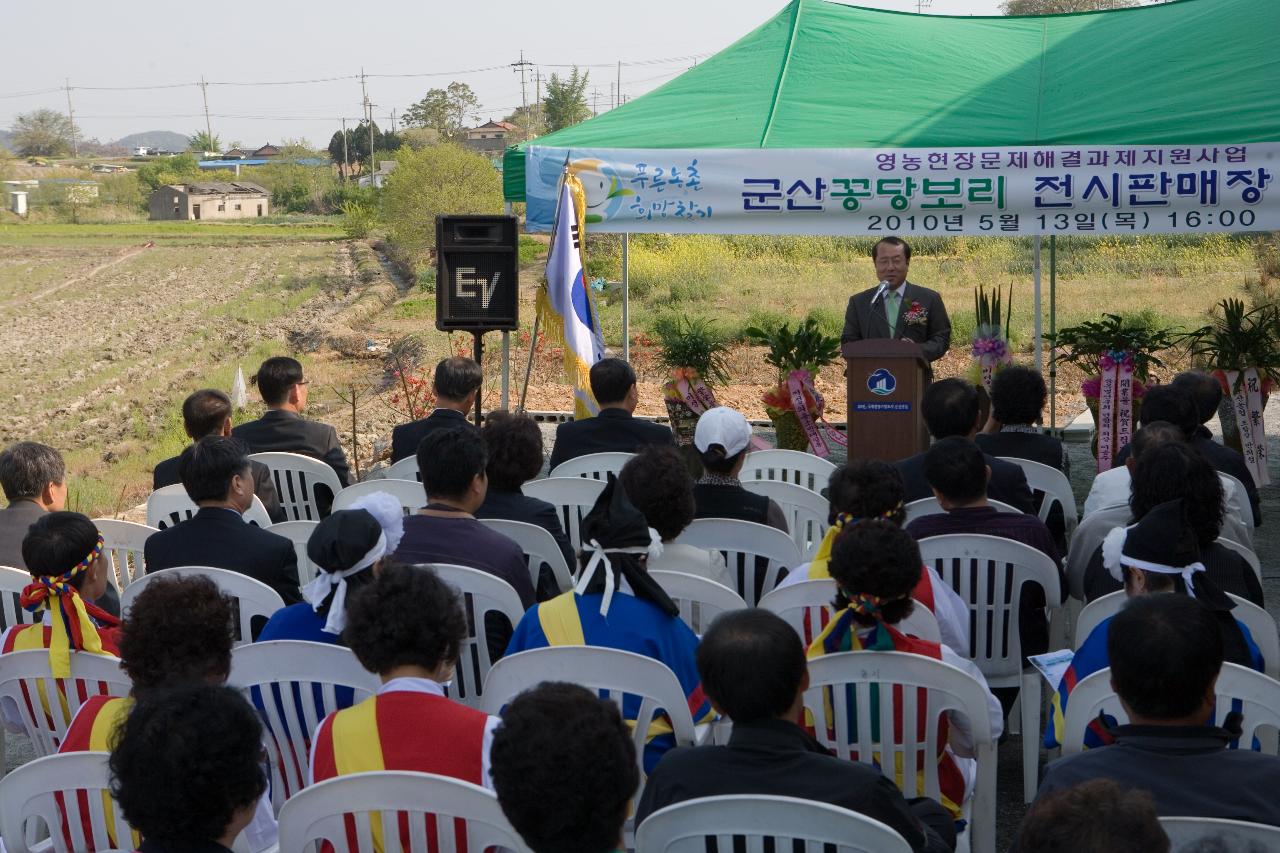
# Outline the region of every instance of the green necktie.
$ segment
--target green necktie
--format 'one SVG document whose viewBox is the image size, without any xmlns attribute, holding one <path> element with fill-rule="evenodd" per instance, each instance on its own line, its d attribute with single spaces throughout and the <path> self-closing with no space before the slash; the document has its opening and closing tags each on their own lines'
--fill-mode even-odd
<svg viewBox="0 0 1280 853">
<path fill-rule="evenodd" d="M 900 294 L 893 290 L 888 290 L 885 297 L 886 317 L 891 334 L 892 334 L 895 328 L 898 317 L 900 298 Z"/>
</svg>

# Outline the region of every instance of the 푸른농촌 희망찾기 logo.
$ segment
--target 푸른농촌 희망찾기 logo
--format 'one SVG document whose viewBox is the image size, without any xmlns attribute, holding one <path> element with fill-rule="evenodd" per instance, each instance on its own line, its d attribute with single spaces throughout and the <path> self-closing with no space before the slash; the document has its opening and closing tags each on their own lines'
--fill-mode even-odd
<svg viewBox="0 0 1280 853">
<path fill-rule="evenodd" d="M 870 392 L 879 396 L 886 396 L 892 394 L 896 388 L 896 379 L 887 369 L 879 368 L 869 375 L 867 382 L 867 387 Z"/>
</svg>

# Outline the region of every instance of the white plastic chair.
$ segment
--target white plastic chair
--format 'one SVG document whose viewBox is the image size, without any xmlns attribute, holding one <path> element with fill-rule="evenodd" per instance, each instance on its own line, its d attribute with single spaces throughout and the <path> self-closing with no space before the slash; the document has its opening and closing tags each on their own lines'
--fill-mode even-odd
<svg viewBox="0 0 1280 853">
<path fill-rule="evenodd" d="M 704 549 L 720 551 L 730 572 L 737 574 L 737 590 L 749 606 L 755 606 L 759 598 L 776 587 L 783 571 L 793 569 L 804 562 L 799 549 L 787 533 L 767 525 L 733 519 L 705 518 L 695 520 L 676 538 L 676 542 Z"/>
<path fill-rule="evenodd" d="M 928 497 L 909 502 L 904 507 L 906 515 L 904 522 L 904 526 L 922 515 L 939 514 L 944 512 L 936 497 Z M 1021 513 L 1021 510 L 1006 503 L 988 498 L 988 505 L 1000 512 L 1011 513 Z"/>
<path fill-rule="evenodd" d="M 618 474 L 622 468 L 636 454 L 624 452 L 600 452 L 572 458 L 563 462 L 550 471 L 548 476 L 553 478 L 572 477 L 580 477 L 607 482 L 608 473 Z"/>
<path fill-rule="evenodd" d="M 621 707 L 623 696 L 627 694 L 641 698 L 632 730 L 641 779 L 645 779 L 644 754 L 650 725 L 660 710 L 664 712 L 673 732 L 676 746 L 691 746 L 695 739 L 694 724 L 686 697 L 675 674 L 661 662 L 646 656 L 610 648 L 590 646 L 555 646 L 520 652 L 506 657 L 494 664 L 485 681 L 480 710 L 495 716 L 518 694 L 545 681 L 560 681 L 578 684 L 601 693 Z M 636 797 L 643 789 L 643 780 Z"/>
<path fill-rule="evenodd" d="M 594 505 L 600 494 L 605 488 L 606 482 L 583 477 L 554 477 L 528 481 L 521 487 L 523 494 L 546 501 L 556 506 L 562 525 L 576 553 L 581 549 L 581 520 Z"/>
<path fill-rule="evenodd" d="M 144 547 L 146 539 L 159 529 L 145 525 L 116 519 L 99 518 L 92 521 L 104 539 L 104 554 L 113 573 L 117 590 L 122 589 L 145 574 Z"/>
<path fill-rule="evenodd" d="M 746 603 L 735 591 L 717 582 L 704 577 L 675 571 L 654 570 L 648 573 L 655 580 L 679 608 L 681 620 L 699 637 L 705 632 L 714 618 L 722 613 L 746 608 Z"/>
<path fill-rule="evenodd" d="M 806 649 L 826 625 L 833 614 L 832 602 L 837 592 L 836 582 L 829 578 L 804 581 L 777 589 L 762 597 L 758 606 L 770 610 L 785 620 L 798 633 Z M 940 626 L 935 615 L 924 605 L 917 602 L 911 614 L 895 626 L 903 633 L 932 642 L 941 642 Z"/>
<path fill-rule="evenodd" d="M 972 799 L 961 806 L 970 822 L 967 840 L 972 851 L 995 850 L 996 759 L 995 742 L 991 736 L 987 696 L 983 686 L 969 674 L 939 660 L 909 653 L 860 651 L 823 655 L 808 662 L 810 688 L 804 693 L 804 709 L 813 716 L 816 737 L 839 757 L 876 765 L 887 778 L 895 779 L 895 766 L 900 762 L 904 768 L 923 767 L 923 781 L 916 772 L 904 772 L 900 788 L 907 799 L 924 796 L 941 801 L 937 757 L 945 744 L 940 742 L 938 720 L 947 711 L 957 711 L 969 720 L 977 763 L 977 776 Z M 901 731 L 902 743 L 890 743 L 872 738 L 873 720 L 878 720 L 880 733 Z M 919 718 L 925 720 L 923 739 L 917 739 Z M 850 714 L 857 714 L 856 732 L 849 729 Z M 878 709 L 873 701 L 872 689 L 878 686 Z M 901 707 L 895 708 L 894 696 L 900 696 Z M 895 727 L 895 718 L 904 722 Z"/>
<path fill-rule="evenodd" d="M 1158 821 L 1172 843 L 1171 853 L 1178 853 L 1202 840 L 1227 842 L 1227 846 L 1206 848 L 1215 850 L 1254 851 L 1280 850 L 1280 827 L 1237 820 L 1201 817 L 1161 817 Z"/>
<path fill-rule="evenodd" d="M 1233 700 L 1240 700 L 1243 717 L 1241 743 L 1248 743 L 1258 733 L 1264 752 L 1277 753 L 1275 733 L 1259 732 L 1258 729 L 1280 729 L 1280 683 L 1264 674 L 1232 663 L 1223 663 L 1216 685 L 1215 724 L 1220 725 L 1231 710 Z M 1111 686 L 1110 668 L 1104 668 L 1079 681 L 1071 691 L 1064 715 L 1063 731 L 1059 738 L 1064 756 L 1084 751 L 1086 729 L 1102 712 L 1112 717 L 1120 724 L 1128 723 L 1128 717 Z"/>
<path fill-rule="evenodd" d="M 327 463 L 301 454 L 281 452 L 252 453 L 249 458 L 265 465 L 270 469 L 281 507 L 285 510 L 287 520 L 321 520 L 318 487 L 324 486 L 334 498 L 344 489 L 335 472 Z"/>
<path fill-rule="evenodd" d="M 1085 601 L 1084 584 L 1085 571 L 1093 555 L 1108 533 L 1114 528 L 1127 526 L 1132 514 L 1127 503 L 1101 508 L 1084 516 L 1072 537 L 1064 563 L 1068 594 L 1071 598 L 1081 601 Z"/>
<path fill-rule="evenodd" d="M 423 485 L 416 480 L 387 478 L 356 483 L 343 489 L 333 498 L 332 511 L 349 509 L 352 503 L 362 497 L 375 492 L 386 492 L 399 501 L 406 515 L 412 514 L 426 505 L 427 499 Z"/>
<path fill-rule="evenodd" d="M 727 795 L 689 800 L 666 807 L 649 815 L 636 831 L 636 850 L 645 853 L 705 853 L 707 836 L 715 837 L 717 851 L 734 851 L 736 838 L 745 839 L 746 850 L 757 851 L 765 849 L 765 839 L 771 839 L 774 851 L 788 851 L 798 841 L 806 851 L 833 850 L 839 853 L 909 853 L 911 846 L 892 828 L 865 815 L 825 803 L 790 797 L 755 795 Z"/>
<path fill-rule="evenodd" d="M 1047 523 L 1052 506 L 1056 504 L 1062 508 L 1066 541 L 1070 540 L 1079 520 L 1075 496 L 1069 480 L 1063 472 L 1051 466 L 1031 460 L 1015 457 L 996 457 L 1002 460 L 1015 464 L 1022 468 L 1029 486 L 1033 493 L 1038 492 L 1044 495 L 1038 515 L 1041 520 Z"/>
<path fill-rule="evenodd" d="M 1261 586 L 1263 577 L 1260 559 L 1251 547 L 1229 538 L 1221 536 L 1215 541 L 1219 544 L 1241 555 L 1248 563 L 1253 570 Z"/>
<path fill-rule="evenodd" d="M 1051 558 L 1033 547 L 1001 537 L 977 534 L 951 534 L 921 539 L 918 544 L 925 564 L 933 566 L 940 576 L 953 587 L 970 608 L 972 633 L 969 657 L 979 666 L 991 688 L 1020 688 L 1020 718 L 1023 748 L 1024 797 L 1026 802 L 1033 800 L 1038 783 L 1039 742 L 1034 733 L 1039 732 L 1042 700 L 1041 679 L 1034 667 L 1023 671 L 1023 654 L 1019 628 L 1019 612 L 1024 582 L 1034 582 L 1042 588 L 1049 614 L 1061 606 L 1061 589 L 1058 569 Z"/>
<path fill-rule="evenodd" d="M 496 847 L 522 853 L 529 851 L 505 817 L 493 793 L 475 784 L 439 775 L 402 771 L 382 771 L 341 776 L 310 786 L 288 800 L 279 814 L 279 850 L 293 852 L 321 849 L 319 842 L 327 841 L 336 853 L 373 853 L 376 833 L 383 839 L 399 837 L 400 819 L 406 817 L 409 837 L 381 848 L 414 853 L 466 851 L 475 853 Z M 427 831 L 428 815 L 436 815 L 434 834 Z M 355 846 L 348 843 L 347 822 L 351 820 Z M 465 826 L 465 837 L 456 831 L 461 820 Z"/>
<path fill-rule="evenodd" d="M 527 558 L 531 581 L 535 590 L 539 585 L 541 567 L 544 563 L 550 567 L 559 590 L 563 593 L 573 587 L 573 572 L 565 561 L 563 553 L 550 532 L 540 526 L 518 521 L 503 519 L 479 519 L 482 524 L 516 542 Z"/>
<path fill-rule="evenodd" d="M 182 484 L 174 484 L 153 491 L 147 501 L 147 526 L 159 529 L 165 529 L 175 524 L 190 518 L 198 511 L 198 507 L 188 496 Z M 270 527 L 272 522 L 261 500 L 255 494 L 251 507 L 242 515 L 246 522 L 262 528 Z"/>
<path fill-rule="evenodd" d="M 495 665 L 487 642 L 486 619 L 489 613 L 501 614 L 515 629 L 525 612 L 515 588 L 502 579 L 474 568 L 448 564 L 421 564 L 435 572 L 440 579 L 459 590 L 467 619 L 468 633 L 461 646 L 453 683 L 445 692 L 454 700 L 473 708 L 481 707 L 483 701 L 488 672 Z"/>
<path fill-rule="evenodd" d="M 811 453 L 782 449 L 766 449 L 748 453 L 739 477 L 744 486 L 750 481 L 776 480 L 795 484 L 820 495 L 827 488 L 830 476 L 837 469 L 834 464 Z"/>
<path fill-rule="evenodd" d="M 1223 533 L 1252 549 L 1255 545 L 1254 538 L 1253 511 L 1244 486 L 1239 479 L 1230 474 L 1218 472 L 1224 486 L 1224 518 Z"/>
<path fill-rule="evenodd" d="M 0 701 L 7 700 L 15 706 L 37 757 L 56 753 L 76 712 L 85 701 L 96 695 L 127 696 L 132 686 L 129 678 L 120 667 L 119 658 L 74 650 L 70 655 L 70 677 L 63 679 L 54 678 L 50 669 L 49 651 L 44 648 L 0 654 Z"/>
<path fill-rule="evenodd" d="M 0 566 L 0 632 L 18 624 L 32 624 L 41 618 L 40 613 L 31 613 L 22 607 L 20 601 L 23 590 L 32 582 L 32 576 L 25 570 L 12 567 Z"/>
<path fill-rule="evenodd" d="M 271 767 L 271 791 L 274 810 L 278 813 L 285 801 L 306 786 L 309 776 L 311 739 L 319 724 L 328 714 L 363 700 L 377 691 L 380 681 L 376 675 L 365 670 L 350 650 L 342 646 L 300 641 L 281 640 L 242 645 L 234 649 L 228 685 L 240 689 L 254 705 L 264 725 L 264 741 Z M 352 691 L 348 701 L 341 701 L 338 692 L 342 687 Z"/>
<path fill-rule="evenodd" d="M 16 769 L 0 781 L 0 826 L 5 848 L 10 853 L 33 853 L 37 850 L 65 853 L 88 850 L 134 850 L 132 832 L 121 811 L 110 799 L 108 752 L 77 752 L 38 758 Z M 49 839 L 36 844 L 31 842 L 46 833 Z"/>
<path fill-rule="evenodd" d="M 316 577 L 320 569 L 310 559 L 307 553 L 307 545 L 310 537 L 318 525 L 319 521 L 302 520 L 281 522 L 271 526 L 270 532 L 285 537 L 293 543 L 296 557 L 300 586 L 304 586 Z"/>
<path fill-rule="evenodd" d="M 416 455 L 411 455 L 394 463 L 384 470 L 383 474 L 385 479 L 398 479 L 411 480 L 421 483 L 421 474 Z"/>
<path fill-rule="evenodd" d="M 233 600 L 236 614 L 235 646 L 252 642 L 252 621 L 256 618 L 268 619 L 277 611 L 284 607 L 284 602 L 276 591 L 266 584 L 238 572 L 212 567 L 187 566 L 163 569 L 141 577 L 120 593 L 121 614 L 127 619 L 127 613 L 134 599 L 146 586 L 160 578 L 180 576 L 184 577 L 203 576 L 210 578 L 221 591 Z"/>
<path fill-rule="evenodd" d="M 812 559 L 828 529 L 828 517 L 830 510 L 828 501 L 816 492 L 794 484 L 778 480 L 743 481 L 744 488 L 750 492 L 770 498 L 781 508 L 792 536 L 804 559 Z"/>
</svg>

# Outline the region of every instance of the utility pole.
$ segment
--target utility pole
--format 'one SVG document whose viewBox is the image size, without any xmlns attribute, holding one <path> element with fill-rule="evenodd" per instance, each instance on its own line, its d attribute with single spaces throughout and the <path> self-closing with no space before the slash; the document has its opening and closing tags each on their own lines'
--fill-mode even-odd
<svg viewBox="0 0 1280 853">
<path fill-rule="evenodd" d="M 542 80 L 540 70 L 535 70 L 534 76 L 535 78 L 535 100 L 534 109 L 537 119 L 536 126 L 541 127 L 543 123 L 543 110 L 541 94 L 541 84 Z"/>
<path fill-rule="evenodd" d="M 592 96 L 592 106 L 593 116 L 598 115 L 598 101 L 600 93 L 598 88 L 593 87 Z"/>
<path fill-rule="evenodd" d="M 349 173 L 350 165 L 348 151 L 348 136 L 345 117 L 342 118 L 343 161 L 344 161 L 343 178 L 344 183 L 349 179 Z"/>
<path fill-rule="evenodd" d="M 391 114 L 390 121 L 391 119 L 391 133 L 395 135 L 396 129 L 396 110 L 397 109 L 393 108 Z"/>
<path fill-rule="evenodd" d="M 368 97 L 366 87 L 366 76 L 362 66 L 360 76 L 362 91 L 363 113 L 367 122 L 369 135 L 369 154 L 367 166 L 371 175 L 373 170 L 374 148 L 374 135 L 372 111 L 373 106 Z"/>
<path fill-rule="evenodd" d="M 616 83 L 617 101 L 617 105 L 621 105 L 623 101 L 621 89 L 621 77 L 622 63 L 620 60 L 617 65 L 617 79 Z"/>
<path fill-rule="evenodd" d="M 69 78 L 64 78 L 64 84 L 67 96 L 68 112 L 68 117 L 70 124 L 70 128 L 73 153 L 73 157 L 78 158 L 78 139 L 74 119 L 74 114 L 71 95 L 71 88 L 69 82 Z"/>
<path fill-rule="evenodd" d="M 206 121 L 206 126 L 207 142 L 213 147 L 213 136 L 211 131 L 211 127 L 207 97 L 207 84 L 202 74 L 200 85 L 202 91 L 204 110 Z"/>
<path fill-rule="evenodd" d="M 532 63 L 523 57 L 523 51 L 521 51 L 519 62 L 512 63 L 513 73 L 518 69 L 521 79 L 522 110 L 528 122 L 528 106 L 527 99 L 525 69 L 528 67 L 532 67 Z"/>
</svg>

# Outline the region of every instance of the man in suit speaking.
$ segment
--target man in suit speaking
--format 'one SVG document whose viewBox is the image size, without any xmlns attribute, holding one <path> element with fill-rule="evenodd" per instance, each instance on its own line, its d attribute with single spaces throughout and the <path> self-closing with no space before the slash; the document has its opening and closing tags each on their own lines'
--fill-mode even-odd
<svg viewBox="0 0 1280 853">
<path fill-rule="evenodd" d="M 879 284 L 849 298 L 841 343 L 869 339 L 899 339 L 912 341 L 920 345 L 926 360 L 931 363 L 941 358 L 948 350 L 951 334 L 950 322 L 940 293 L 906 281 L 912 252 L 910 246 L 899 237 L 884 237 L 873 246 L 872 255 Z M 926 381 L 933 379 L 930 366 L 926 371 Z"/>
</svg>

